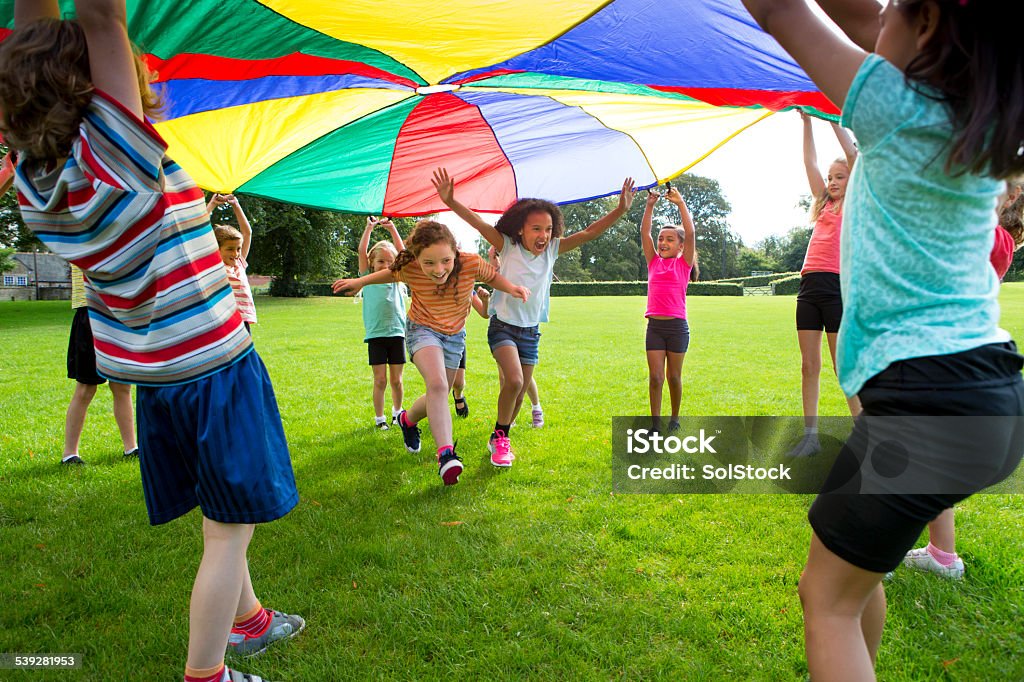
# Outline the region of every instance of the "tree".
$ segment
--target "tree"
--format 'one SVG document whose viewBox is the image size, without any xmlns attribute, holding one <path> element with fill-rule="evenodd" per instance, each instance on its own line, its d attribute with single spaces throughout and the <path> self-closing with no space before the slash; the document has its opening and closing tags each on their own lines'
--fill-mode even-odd
<svg viewBox="0 0 1024 682">
<path fill-rule="evenodd" d="M 25 225 L 21 217 L 15 190 L 12 187 L 9 191 L 0 196 L 0 247 L 7 247 L 12 248 L 16 251 L 31 251 L 36 250 L 44 252 L 48 250 Z M 0 144 L 0 158 L 6 155 L 8 150 L 6 146 Z"/>
<path fill-rule="evenodd" d="M 14 253 L 14 248 L 0 248 L 0 274 L 12 271 L 16 266 L 12 257 Z"/>
</svg>

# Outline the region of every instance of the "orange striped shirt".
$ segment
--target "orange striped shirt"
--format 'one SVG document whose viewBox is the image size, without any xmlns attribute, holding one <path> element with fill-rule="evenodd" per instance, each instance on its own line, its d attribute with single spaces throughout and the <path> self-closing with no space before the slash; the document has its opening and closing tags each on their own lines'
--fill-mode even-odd
<svg viewBox="0 0 1024 682">
<path fill-rule="evenodd" d="M 455 283 L 447 282 L 447 286 L 438 286 L 433 279 L 424 273 L 418 262 L 414 261 L 395 274 L 396 280 L 407 284 L 410 290 L 412 302 L 407 319 L 446 335 L 456 334 L 463 329 L 471 308 L 471 293 L 477 281 L 491 283 L 498 271 L 477 254 L 459 251 L 461 270 Z"/>
</svg>

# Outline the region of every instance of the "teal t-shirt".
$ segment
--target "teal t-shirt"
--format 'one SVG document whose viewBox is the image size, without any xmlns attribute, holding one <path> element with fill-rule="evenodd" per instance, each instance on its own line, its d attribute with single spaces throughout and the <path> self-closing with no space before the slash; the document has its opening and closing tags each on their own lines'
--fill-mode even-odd
<svg viewBox="0 0 1024 682">
<path fill-rule="evenodd" d="M 397 282 L 393 283 L 368 285 L 362 288 L 362 310 L 365 333 L 364 341 L 374 338 L 405 337 L 406 311 L 406 299 L 405 286 Z M 359 276 L 370 274 L 368 269 Z"/>
<path fill-rule="evenodd" d="M 1007 332 L 999 328 L 998 279 L 989 262 L 996 220 L 995 206 L 1003 185 L 993 178 L 966 173 L 956 176 L 944 172 L 952 131 L 945 105 L 916 91 L 897 68 L 877 55 L 869 55 L 859 70 L 847 95 L 841 123 L 855 132 L 860 152 L 847 188 L 841 244 L 841 280 L 844 311 L 838 339 L 837 368 L 844 393 L 854 396 L 866 381 L 899 360 L 967 351 L 982 345 L 1011 340 Z"/>
</svg>

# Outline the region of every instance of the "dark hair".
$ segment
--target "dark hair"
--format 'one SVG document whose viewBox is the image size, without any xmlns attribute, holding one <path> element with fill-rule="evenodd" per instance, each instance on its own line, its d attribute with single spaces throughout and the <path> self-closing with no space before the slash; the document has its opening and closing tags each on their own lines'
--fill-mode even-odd
<svg viewBox="0 0 1024 682">
<path fill-rule="evenodd" d="M 79 126 L 94 92 L 84 31 L 77 21 L 44 18 L 17 28 L 0 45 L 0 130 L 11 147 L 24 153 L 26 159 L 58 159 L 69 155 L 74 141 L 79 136 Z M 149 86 L 152 74 L 133 45 L 136 69 L 145 115 L 156 117 L 161 105 L 160 98 Z"/>
<path fill-rule="evenodd" d="M 442 285 L 438 285 L 439 293 L 443 293 L 450 284 L 454 285 L 455 295 L 457 300 L 457 281 L 462 265 L 457 242 L 454 236 L 447 226 L 438 222 L 429 220 L 420 220 L 416 224 L 409 236 L 405 241 L 406 248 L 399 252 L 390 269 L 394 274 L 415 261 L 424 249 L 438 243 L 447 243 L 454 253 L 454 264 L 450 275 Z"/>
<path fill-rule="evenodd" d="M 925 86 L 917 91 L 947 105 L 953 130 L 946 170 L 952 172 L 958 167 L 977 174 L 986 174 L 1002 180 L 1024 171 L 1024 51 L 1016 34 L 1024 21 L 1024 1 L 996 2 L 992 0 L 902 0 L 895 7 L 910 19 L 916 18 L 926 4 L 932 3 L 939 12 L 938 24 L 931 39 L 905 68 L 907 81 Z"/>
<path fill-rule="evenodd" d="M 508 208 L 499 219 L 495 225 L 495 229 L 510 239 L 515 244 L 521 243 L 521 231 L 524 227 L 528 216 L 533 213 L 544 212 L 549 214 L 552 219 L 552 238 L 560 238 L 563 233 L 563 219 L 559 206 L 547 200 L 531 198 L 525 198 L 517 201 Z"/>
</svg>

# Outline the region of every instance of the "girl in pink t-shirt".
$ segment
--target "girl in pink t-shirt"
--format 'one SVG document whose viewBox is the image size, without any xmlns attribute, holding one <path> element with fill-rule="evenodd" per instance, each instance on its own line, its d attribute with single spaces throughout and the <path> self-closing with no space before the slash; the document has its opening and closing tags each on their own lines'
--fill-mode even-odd
<svg viewBox="0 0 1024 682">
<path fill-rule="evenodd" d="M 649 370 L 649 392 L 651 415 L 656 423 L 660 418 L 663 388 L 667 376 L 671 402 L 670 430 L 678 429 L 681 394 L 681 369 L 689 343 L 689 330 L 686 312 L 686 289 L 694 269 L 696 255 L 694 223 L 679 190 L 669 187 L 666 198 L 679 208 L 682 226 L 668 225 L 660 228 L 656 246 L 652 237 L 651 227 L 654 206 L 663 195 L 655 191 L 649 190 L 641 227 L 642 246 L 648 269 L 648 285 L 646 351 Z"/>
<path fill-rule="evenodd" d="M 823 178 L 819 170 L 810 117 L 801 112 L 803 123 L 803 147 L 805 168 L 814 201 L 811 211 L 814 226 L 802 269 L 796 308 L 797 333 L 801 356 L 801 387 L 805 434 L 788 456 L 795 457 L 811 456 L 820 451 L 817 428 L 822 332 L 826 334 L 833 370 L 836 364 L 836 343 L 843 310 L 839 281 L 840 241 L 843 205 L 847 183 L 857 152 L 851 136 L 834 122 L 832 126 L 846 157 L 835 160 L 829 167 L 827 178 Z M 852 415 L 860 413 L 859 399 L 855 396 L 847 400 Z"/>
</svg>

